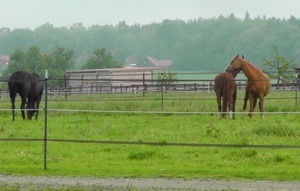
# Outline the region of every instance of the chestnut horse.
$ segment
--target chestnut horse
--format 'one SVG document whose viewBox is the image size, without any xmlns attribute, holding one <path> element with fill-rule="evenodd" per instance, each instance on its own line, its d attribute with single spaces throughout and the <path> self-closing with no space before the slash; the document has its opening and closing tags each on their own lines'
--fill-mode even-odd
<svg viewBox="0 0 300 191">
<path fill-rule="evenodd" d="M 223 73 L 217 75 L 214 80 L 214 90 L 216 94 L 218 107 L 219 115 L 219 119 L 227 117 L 226 116 L 227 106 L 231 114 L 230 115 L 231 119 L 234 119 L 235 105 L 236 100 L 237 86 L 234 79 L 236 75 L 233 74 L 235 73 L 227 73 L 223 72 Z M 221 104 L 221 99 L 223 96 L 223 104 Z"/>
<path fill-rule="evenodd" d="M 259 105 L 260 115 L 261 119 L 263 117 L 264 107 L 264 97 L 269 93 L 271 88 L 271 84 L 269 79 L 267 75 L 263 73 L 261 69 L 255 66 L 248 61 L 243 57 L 241 58 L 240 59 L 238 54 L 237 56 L 233 58 L 229 65 L 225 68 L 227 72 L 231 72 L 235 71 L 238 72 L 242 70 L 245 75 L 247 78 L 245 96 L 243 109 L 245 110 L 247 105 L 247 101 L 249 98 L 250 102 L 250 108 L 248 116 L 251 118 L 257 102 L 257 99 L 259 99 Z"/>
</svg>

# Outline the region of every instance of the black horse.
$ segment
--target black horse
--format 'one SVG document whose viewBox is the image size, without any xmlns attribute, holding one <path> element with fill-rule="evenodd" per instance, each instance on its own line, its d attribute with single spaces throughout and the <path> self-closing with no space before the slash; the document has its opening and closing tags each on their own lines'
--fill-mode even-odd
<svg viewBox="0 0 300 191">
<path fill-rule="evenodd" d="M 13 121 L 15 120 L 15 98 L 18 93 L 21 97 L 21 106 L 22 118 L 25 119 L 25 104 L 28 104 L 26 105 L 27 115 L 27 119 L 31 119 L 35 112 L 37 114 L 36 115 L 35 119 L 38 120 L 39 106 L 41 100 L 44 89 L 43 83 L 39 75 L 34 73 L 30 73 L 23 71 L 19 71 L 12 74 L 8 81 L 8 84 L 11 101 L 12 105 L 12 109 Z"/>
</svg>

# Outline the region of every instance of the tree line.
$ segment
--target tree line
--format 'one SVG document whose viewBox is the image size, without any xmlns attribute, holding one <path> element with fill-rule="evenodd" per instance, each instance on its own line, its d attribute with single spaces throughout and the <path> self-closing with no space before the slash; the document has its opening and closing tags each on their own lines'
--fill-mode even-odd
<svg viewBox="0 0 300 191">
<path fill-rule="evenodd" d="M 57 81 L 52 82 L 52 85 L 61 85 L 62 81 L 61 80 L 64 75 L 65 71 L 73 68 L 76 62 L 73 50 L 60 47 L 55 48 L 51 53 L 42 53 L 37 46 L 32 46 L 26 51 L 22 50 L 21 48 L 17 48 L 10 56 L 10 61 L 8 66 L 2 73 L 2 77 L 7 79 L 10 75 L 16 71 L 26 71 L 39 74 L 44 74 L 46 69 L 51 75 L 52 79 Z M 87 69 L 108 68 L 114 68 L 121 67 L 120 63 L 114 60 L 110 52 L 103 48 L 96 48 L 93 54 L 87 61 L 83 67 Z"/>
<path fill-rule="evenodd" d="M 145 25 L 136 24 L 129 26 L 123 21 L 116 25 L 94 25 L 86 28 L 80 22 L 68 27 L 54 27 L 51 23 L 46 23 L 33 30 L 24 28 L 11 30 L 5 27 L 0 29 L 0 54 L 10 55 L 13 63 L 27 63 L 31 70 L 43 69 L 54 70 L 60 69 L 57 75 L 68 69 L 79 69 L 101 67 L 119 67 L 125 64 L 137 64 L 147 56 L 153 56 L 159 59 L 169 59 L 173 60 L 171 71 L 221 71 L 237 53 L 244 54 L 247 59 L 256 65 L 265 69 L 264 61 L 274 58 L 274 44 L 281 55 L 297 64 L 300 59 L 300 32 L 300 20 L 292 16 L 288 19 L 258 17 L 251 19 L 247 12 L 244 19 L 237 18 L 232 14 L 226 17 L 222 16 L 215 18 L 205 19 L 201 18 L 187 21 L 179 20 L 165 20 L 160 23 L 153 23 Z M 27 59 L 21 60 L 22 55 Z M 110 60 L 104 62 L 104 58 Z"/>
</svg>

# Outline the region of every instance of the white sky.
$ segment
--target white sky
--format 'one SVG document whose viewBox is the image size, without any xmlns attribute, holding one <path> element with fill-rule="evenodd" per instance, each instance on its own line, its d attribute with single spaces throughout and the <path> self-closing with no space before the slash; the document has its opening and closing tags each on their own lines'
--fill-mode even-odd
<svg viewBox="0 0 300 191">
<path fill-rule="evenodd" d="M 300 0 L 0 0 L 0 28 L 7 27 L 11 29 L 20 28 L 27 28 L 34 29 L 46 23 L 53 24 L 55 27 L 70 26 L 75 23 L 82 23 L 86 27 L 96 24 L 101 25 L 111 24 L 115 25 L 124 20 L 128 25 L 132 25 L 138 23 L 142 25 L 154 22 L 160 22 L 166 19 L 177 19 L 187 20 L 191 19 L 219 17 L 220 15 L 227 16 L 233 13 L 236 17 L 243 18 L 248 10 L 251 18 L 266 16 L 268 18 L 272 17 L 281 18 L 288 18 L 292 15 L 300 19 Z"/>
</svg>

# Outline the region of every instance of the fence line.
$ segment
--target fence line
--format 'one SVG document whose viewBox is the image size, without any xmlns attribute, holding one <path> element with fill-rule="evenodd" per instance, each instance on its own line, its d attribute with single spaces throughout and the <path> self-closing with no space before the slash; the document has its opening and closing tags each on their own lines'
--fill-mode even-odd
<svg viewBox="0 0 300 191">
<path fill-rule="evenodd" d="M 188 91 L 205 92 L 211 92 L 214 88 L 214 84 L 212 79 L 201 79 L 203 80 L 196 79 L 192 80 L 188 79 L 174 80 L 171 83 L 167 80 L 154 80 L 148 81 L 152 83 L 146 84 L 147 80 L 143 80 L 139 79 L 134 81 L 126 79 L 115 80 L 113 79 L 107 80 L 108 84 L 103 84 L 97 81 L 89 79 L 69 79 L 69 81 L 82 81 L 74 85 L 64 80 L 65 85 L 61 86 L 48 86 L 49 95 L 61 95 L 84 94 L 121 93 L 127 93 L 131 92 L 136 93 L 140 92 L 144 94 L 152 92 L 161 92 L 162 90 L 170 92 L 184 92 Z M 298 91 L 300 85 L 298 81 L 293 83 L 288 83 L 272 84 L 272 88 L 277 91 Z M 238 86 L 238 90 L 245 90 L 245 80 L 236 80 Z M 8 89 L 0 89 L 0 95 L 8 95 Z M 129 84 L 122 84 L 122 82 L 133 82 Z M 116 82 L 121 82 L 118 84 L 114 83 Z M 102 80 L 101 78 L 96 80 Z M 138 82 L 140 83 L 133 83 Z"/>
<path fill-rule="evenodd" d="M 217 114 L 217 116 L 220 112 L 208 111 L 209 112 L 193 111 L 186 111 L 188 112 L 180 111 L 151 111 L 127 110 L 122 111 L 106 110 L 92 110 L 72 109 L 47 109 L 47 111 L 67 112 L 74 112 L 93 113 L 106 113 L 129 114 L 180 114 L 178 115 L 187 114 L 185 115 L 194 114 L 206 114 L 210 115 L 213 114 Z M 284 111 L 280 112 L 250 112 L 253 114 L 258 114 L 256 115 L 263 114 L 273 115 L 282 114 L 300 114 L 300 111 Z M 235 112 L 235 114 L 248 115 L 249 112 L 247 111 L 243 111 L 245 112 Z M 11 109 L 0 109 L 0 111 L 11 111 Z M 221 112 L 222 113 L 226 114 L 230 114 L 230 112 Z M 22 111 L 22 109 L 15 109 L 15 111 Z M 43 109 L 39 109 L 40 112 L 45 110 Z M 24 112 L 27 109 L 23 109 Z M 30 109 L 33 110 L 35 109 Z"/>
<path fill-rule="evenodd" d="M 228 148 L 258 148 L 265 149 L 263 148 L 280 149 L 300 149 L 300 145 L 262 145 L 230 144 L 225 144 L 203 143 L 185 143 L 163 142 L 154 142 L 132 141 L 122 141 L 100 140 L 89 140 L 67 139 L 53 139 L 49 138 L 48 137 L 47 142 L 52 142 L 71 143 L 75 143 L 96 144 L 107 144 L 128 145 L 139 145 L 160 146 L 167 146 L 188 147 L 207 147 Z M 27 139 L 17 138 L 6 139 L 4 138 L 0 138 L 0 141 L 7 142 L 43 142 L 46 140 L 42 139 L 32 138 Z"/>
<path fill-rule="evenodd" d="M 104 113 L 131 114 L 180 114 L 178 115 L 187 114 L 185 115 L 194 114 L 209 114 L 207 115 L 223 113 L 226 114 L 230 114 L 230 112 L 207 111 L 206 112 L 202 111 L 155 111 L 135 110 L 117 110 L 119 111 L 113 110 L 96 110 L 86 109 L 88 110 L 82 109 L 49 109 L 48 107 L 47 111 L 68 112 L 73 112 L 92 113 Z M 270 112 L 261 112 L 257 111 L 256 113 L 255 111 L 250 113 L 255 114 L 253 115 L 258 114 L 256 115 L 263 114 L 273 115 L 282 114 L 300 114 L 300 111 L 284 111 L 278 112 L 274 111 Z M 249 111 L 243 111 L 241 112 L 235 111 L 235 114 L 248 115 Z M 37 111 L 36 109 L 15 109 L 15 111 Z M 0 111 L 11 111 L 11 109 L 0 109 Z M 40 112 L 45 111 L 45 109 L 39 109 L 38 111 Z"/>
</svg>

